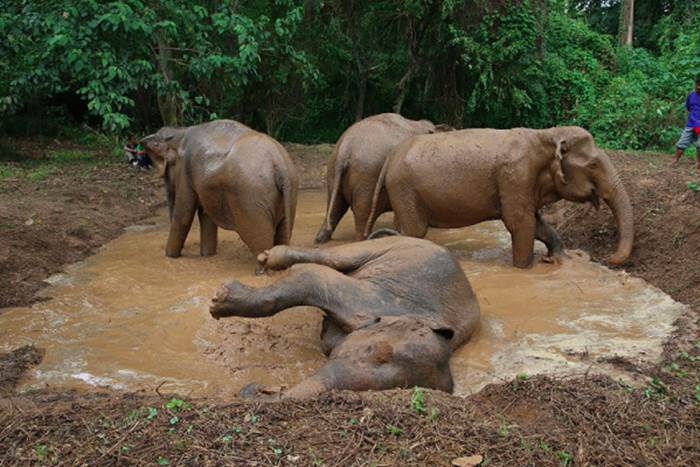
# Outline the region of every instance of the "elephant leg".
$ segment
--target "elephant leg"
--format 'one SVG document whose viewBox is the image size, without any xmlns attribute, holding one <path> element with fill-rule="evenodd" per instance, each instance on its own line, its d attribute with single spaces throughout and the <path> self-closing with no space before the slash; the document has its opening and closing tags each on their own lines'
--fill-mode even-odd
<svg viewBox="0 0 700 467">
<path fill-rule="evenodd" d="M 327 214 L 321 227 L 316 236 L 315 243 L 325 243 L 329 241 L 338 224 L 349 208 L 349 205 L 340 191 L 333 197 L 329 192 L 329 204 L 327 207 Z"/>
<path fill-rule="evenodd" d="M 283 246 L 278 246 L 258 256 L 258 264 L 261 268 L 273 270 L 280 270 L 288 268 L 295 264 L 308 263 L 320 264 L 345 273 L 351 272 L 366 263 L 382 255 L 390 248 L 389 244 L 369 250 L 366 244 L 351 243 L 323 249 Z"/>
<path fill-rule="evenodd" d="M 190 230 L 198 204 L 196 193 L 190 188 L 178 187 L 180 188 L 175 199 L 173 212 L 170 223 L 170 230 L 166 246 L 166 256 L 174 258 L 179 257 L 187 236 Z"/>
<path fill-rule="evenodd" d="M 217 251 L 218 233 L 218 227 L 201 206 L 198 210 L 198 215 L 200 226 L 200 252 L 201 256 L 210 256 L 215 255 Z"/>
<path fill-rule="evenodd" d="M 532 210 L 513 208 L 504 208 L 502 214 L 504 224 L 509 231 L 512 239 L 512 256 L 514 266 L 520 268 L 528 268 L 532 266 L 534 250 L 534 244 L 536 228 L 536 221 L 534 215 L 528 214 Z"/>
<path fill-rule="evenodd" d="M 276 227 L 273 243 L 273 245 L 286 245 L 290 243 L 291 239 L 287 232 L 291 230 L 288 227 L 288 221 L 285 217 Z"/>
<path fill-rule="evenodd" d="M 321 346 L 323 353 L 327 356 L 329 356 L 331 352 L 347 335 L 333 320 L 325 316 L 322 322 L 321 339 Z"/>
<path fill-rule="evenodd" d="M 548 255 L 550 258 L 563 256 L 563 244 L 561 239 L 556 230 L 542 219 L 538 212 L 536 215 L 536 223 L 535 238 L 545 244 L 548 250 Z"/>
<path fill-rule="evenodd" d="M 257 288 L 247 286 L 237 281 L 233 281 L 220 287 L 213 298 L 210 308 L 211 315 L 216 318 L 235 316 L 254 318 L 271 316 L 285 309 L 297 306 L 312 306 L 324 310 L 328 318 L 336 322 L 339 328 L 347 332 L 374 322 L 376 318 L 370 311 L 380 309 L 385 305 L 382 291 L 374 284 L 349 277 L 330 268 L 315 264 L 299 264 L 290 268 L 288 275 L 270 286 Z"/>
<path fill-rule="evenodd" d="M 427 233 L 428 227 L 428 216 L 426 210 L 417 196 L 415 192 L 406 190 L 398 192 L 395 196 L 392 192 L 390 198 L 398 200 L 399 206 L 394 206 L 395 218 L 395 223 L 399 228 L 399 232 L 403 235 L 419 238 L 424 238 Z"/>
<path fill-rule="evenodd" d="M 259 213 L 254 214 L 243 212 L 236 216 L 237 232 L 254 256 L 256 256 L 265 251 L 273 247 L 276 234 L 275 226 L 270 218 Z M 262 274 L 263 271 L 259 266 L 256 270 L 256 274 Z"/>
<path fill-rule="evenodd" d="M 366 240 L 365 231 L 369 220 L 371 226 L 373 226 L 380 215 L 388 210 L 388 201 L 385 189 L 381 191 L 378 200 L 374 213 L 371 220 L 369 218 L 372 211 L 373 192 L 374 186 L 358 186 L 353 193 L 353 199 L 352 208 L 354 216 L 356 236 L 355 241 Z"/>
</svg>

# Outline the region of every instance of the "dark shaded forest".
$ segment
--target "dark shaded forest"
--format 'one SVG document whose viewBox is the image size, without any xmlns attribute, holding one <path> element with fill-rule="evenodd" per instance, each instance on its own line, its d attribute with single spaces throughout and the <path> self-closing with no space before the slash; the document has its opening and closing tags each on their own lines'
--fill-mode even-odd
<svg viewBox="0 0 700 467">
<path fill-rule="evenodd" d="M 602 145 L 626 149 L 671 148 L 684 124 L 686 96 L 700 71 L 699 5 L 693 0 L 496 0 L 436 1 L 402 0 L 363 1 L 281 0 L 231 1 L 209 0 L 186 1 L 6 0 L 0 21 L 0 132 L 6 135 L 49 136 L 85 133 L 85 126 L 109 134 L 143 133 L 165 125 L 187 125 L 216 118 L 234 118 L 287 142 L 333 142 L 353 121 L 376 113 L 392 111 L 459 127 L 543 127 L 575 123 L 590 130 Z"/>
</svg>

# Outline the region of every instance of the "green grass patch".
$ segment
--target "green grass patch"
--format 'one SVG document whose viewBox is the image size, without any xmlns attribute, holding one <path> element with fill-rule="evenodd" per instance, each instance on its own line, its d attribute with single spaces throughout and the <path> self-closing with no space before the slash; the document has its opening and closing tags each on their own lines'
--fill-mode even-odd
<svg viewBox="0 0 700 467">
<path fill-rule="evenodd" d="M 90 163 L 98 163 L 102 161 L 97 157 L 97 153 L 93 150 L 73 149 L 61 149 L 59 150 L 53 151 L 47 154 L 47 160 L 52 163 L 61 164 Z"/>
<path fill-rule="evenodd" d="M 41 165 L 29 170 L 26 177 L 33 181 L 40 181 L 44 180 L 57 171 L 56 167 L 49 165 Z"/>
</svg>

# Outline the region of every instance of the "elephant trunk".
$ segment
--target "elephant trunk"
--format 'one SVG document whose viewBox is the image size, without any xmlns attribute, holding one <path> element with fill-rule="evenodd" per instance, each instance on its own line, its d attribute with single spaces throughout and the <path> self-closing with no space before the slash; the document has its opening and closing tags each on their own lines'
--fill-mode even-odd
<svg viewBox="0 0 700 467">
<path fill-rule="evenodd" d="M 630 256 L 633 245 L 634 237 L 633 212 L 629 197 L 622 183 L 614 169 L 610 166 L 609 174 L 603 185 L 607 189 L 601 190 L 600 194 L 613 213 L 618 227 L 618 243 L 616 252 L 608 259 L 608 263 L 615 265 L 621 264 Z"/>
</svg>

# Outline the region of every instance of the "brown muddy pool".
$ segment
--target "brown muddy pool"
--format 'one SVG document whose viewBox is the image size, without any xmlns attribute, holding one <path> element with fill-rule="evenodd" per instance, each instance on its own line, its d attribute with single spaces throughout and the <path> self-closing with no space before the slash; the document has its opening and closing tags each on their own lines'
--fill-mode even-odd
<svg viewBox="0 0 700 467">
<path fill-rule="evenodd" d="M 22 388 L 103 386 L 129 390 L 145 389 L 199 396 L 234 397 L 242 386 L 252 381 L 278 386 L 292 386 L 325 362 L 319 343 L 321 311 L 301 306 L 264 319 L 229 318 L 216 321 L 208 315 L 208 303 L 218 285 L 232 277 L 255 287 L 273 282 L 275 277 L 254 277 L 254 259 L 234 232 L 220 231 L 219 255 L 207 258 L 200 258 L 196 220 L 181 259 L 167 259 L 163 253 L 168 228 L 165 210 L 151 224 L 132 227 L 87 260 L 67 267 L 65 273 L 49 277 L 50 286 L 43 293 L 51 299 L 27 308 L 9 308 L 0 312 L 0 352 L 30 343 L 46 349 L 45 357 Z M 511 267 L 509 235 L 498 221 L 463 229 L 430 231 L 428 238 L 451 249 L 459 260 L 477 294 L 482 310 L 481 326 L 471 341 L 453 355 L 451 365 L 458 395 L 470 394 L 489 383 L 513 378 L 517 373 L 559 375 L 606 371 L 616 377 L 627 377 L 599 359 L 614 356 L 651 360 L 659 358 L 664 340 L 672 331 L 674 321 L 685 307 L 643 281 L 591 262 L 583 252 L 569 251 L 570 258 L 561 265 L 539 264 L 527 271 Z M 310 246 L 325 212 L 325 193 L 318 191 L 300 192 L 293 244 Z M 352 217 L 347 214 L 330 245 L 353 240 Z M 381 218 L 378 226 L 391 226 L 390 213 Z"/>
</svg>

